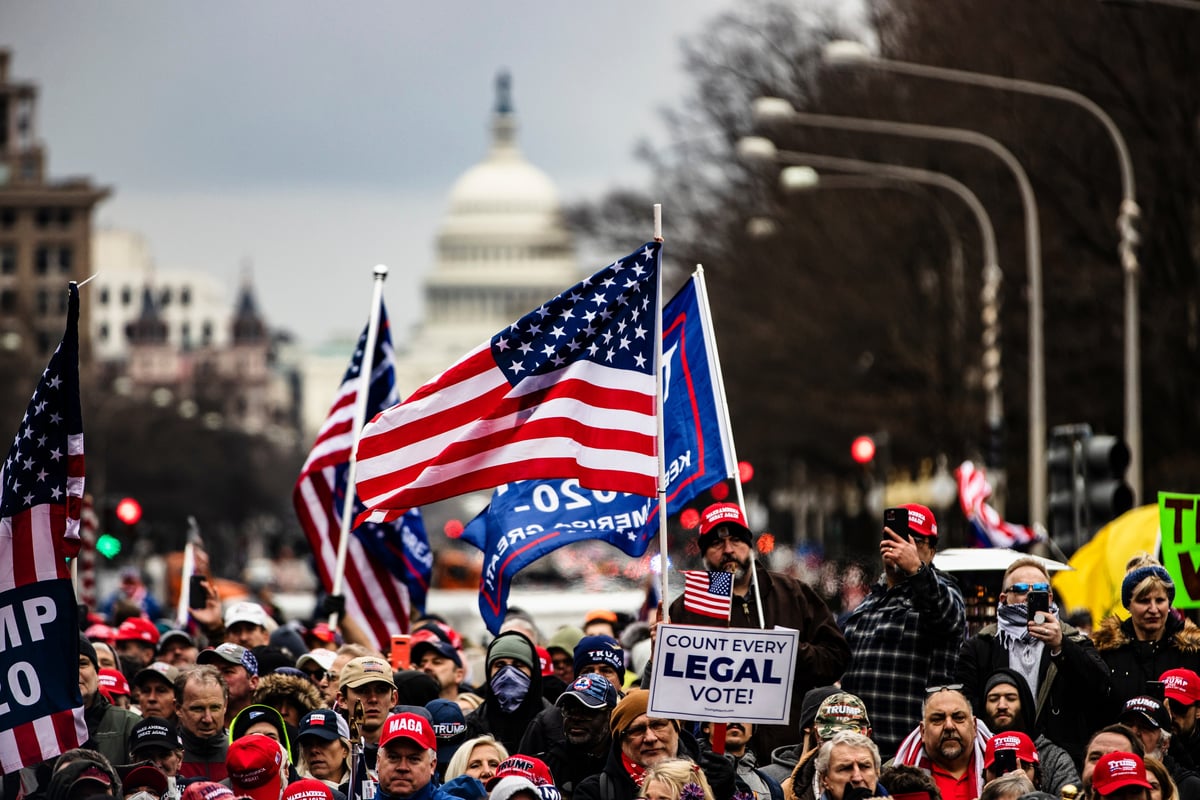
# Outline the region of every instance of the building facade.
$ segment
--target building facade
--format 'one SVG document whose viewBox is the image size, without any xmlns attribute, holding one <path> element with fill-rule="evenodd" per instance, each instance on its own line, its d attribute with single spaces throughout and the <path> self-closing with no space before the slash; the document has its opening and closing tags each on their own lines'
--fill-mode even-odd
<svg viewBox="0 0 1200 800">
<path fill-rule="evenodd" d="M 68 280 L 80 281 L 91 274 L 90 240 L 94 207 L 110 193 L 84 177 L 50 180 L 47 176 L 47 151 L 36 132 L 37 88 L 32 82 L 16 81 L 10 77 L 11 52 L 0 48 L 0 349 L 17 352 L 31 361 L 44 360 L 58 344 L 63 332 Z M 80 339 L 81 357 L 86 358 L 90 342 L 85 325 L 81 325 Z M 91 299 L 90 292 L 81 291 L 81 316 L 86 321 Z"/>
</svg>

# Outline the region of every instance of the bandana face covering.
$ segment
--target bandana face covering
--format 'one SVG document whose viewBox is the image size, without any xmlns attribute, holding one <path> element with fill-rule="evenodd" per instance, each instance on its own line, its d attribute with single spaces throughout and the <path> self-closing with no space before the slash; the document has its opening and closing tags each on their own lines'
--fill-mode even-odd
<svg viewBox="0 0 1200 800">
<path fill-rule="evenodd" d="M 531 680 L 529 676 L 513 665 L 505 665 L 493 675 L 489 683 L 500 707 L 505 713 L 510 713 L 516 710 L 521 704 L 528 692 Z"/>
</svg>

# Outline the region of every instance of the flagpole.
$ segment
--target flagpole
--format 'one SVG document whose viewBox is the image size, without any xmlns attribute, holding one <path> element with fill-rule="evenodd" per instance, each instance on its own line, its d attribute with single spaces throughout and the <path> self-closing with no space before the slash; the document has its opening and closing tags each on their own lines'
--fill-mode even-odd
<svg viewBox="0 0 1200 800">
<path fill-rule="evenodd" d="M 356 490 L 357 452 L 365 420 L 374 363 L 374 354 L 378 333 L 383 287 L 389 268 L 381 264 L 373 267 L 374 283 L 367 333 L 360 371 L 352 429 L 353 442 L 350 450 L 346 488 L 340 520 L 340 535 L 331 596 L 339 596 L 342 590 Z M 329 627 L 336 629 L 338 622 L 338 614 L 335 610 L 329 617 Z"/>
<path fill-rule="evenodd" d="M 662 344 L 662 260 L 660 247 L 657 281 L 655 348 L 656 401 L 658 470 L 659 543 L 660 551 L 659 555 L 661 594 L 663 609 L 663 622 L 670 622 L 666 599 L 668 595 L 668 533 L 667 488 L 665 453 L 665 429 L 664 392 L 662 366 L 663 351 Z M 654 241 L 662 243 L 662 205 L 657 203 L 653 205 L 654 223 Z"/>
<path fill-rule="evenodd" d="M 713 364 L 713 370 L 716 377 L 718 402 L 724 430 L 727 441 L 723 443 L 728 449 L 735 473 L 735 488 L 738 505 L 745 517 L 746 506 L 740 468 L 736 452 L 728 403 L 715 333 L 705 279 L 703 265 L 697 264 L 694 273 L 702 311 L 701 318 L 707 340 L 712 345 L 708 348 Z M 757 578 L 756 559 L 751 557 L 751 577 L 759 620 L 760 628 L 766 628 Z"/>
</svg>

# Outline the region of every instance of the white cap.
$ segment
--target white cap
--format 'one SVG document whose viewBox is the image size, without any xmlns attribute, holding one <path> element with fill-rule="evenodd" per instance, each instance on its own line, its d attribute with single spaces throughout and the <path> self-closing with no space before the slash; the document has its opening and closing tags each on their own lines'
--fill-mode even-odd
<svg viewBox="0 0 1200 800">
<path fill-rule="evenodd" d="M 336 652 L 326 649 L 315 649 L 299 657 L 296 664 L 297 668 L 302 668 L 305 663 L 313 662 L 320 666 L 323 670 L 329 671 L 337 657 Z"/>
<path fill-rule="evenodd" d="M 257 603 L 245 601 L 231 605 L 225 613 L 224 624 L 226 628 L 231 628 L 234 624 L 246 622 L 271 630 L 277 627 L 277 623 L 272 620 L 263 607 Z"/>
</svg>

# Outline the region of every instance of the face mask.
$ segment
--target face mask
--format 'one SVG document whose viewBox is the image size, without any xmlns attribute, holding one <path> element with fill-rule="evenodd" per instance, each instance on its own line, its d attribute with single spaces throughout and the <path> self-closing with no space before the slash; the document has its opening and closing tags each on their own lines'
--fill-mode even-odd
<svg viewBox="0 0 1200 800">
<path fill-rule="evenodd" d="M 505 713 L 510 713 L 516 710 L 521 704 L 528 692 L 531 681 L 530 677 L 513 665 L 506 665 L 494 674 L 489 683 L 500 707 Z"/>
</svg>

